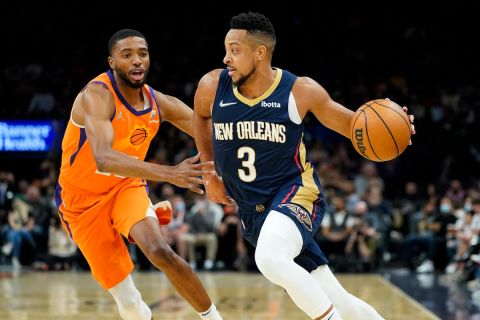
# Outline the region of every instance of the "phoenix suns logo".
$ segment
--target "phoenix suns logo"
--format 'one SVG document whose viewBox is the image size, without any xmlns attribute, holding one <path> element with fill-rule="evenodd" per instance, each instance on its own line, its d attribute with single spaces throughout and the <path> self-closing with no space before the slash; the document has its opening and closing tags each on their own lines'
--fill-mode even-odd
<svg viewBox="0 0 480 320">
<path fill-rule="evenodd" d="M 145 128 L 136 128 L 132 133 L 130 139 L 130 143 L 133 145 L 139 145 L 143 143 L 146 139 L 148 135 L 147 132 Z"/>
</svg>

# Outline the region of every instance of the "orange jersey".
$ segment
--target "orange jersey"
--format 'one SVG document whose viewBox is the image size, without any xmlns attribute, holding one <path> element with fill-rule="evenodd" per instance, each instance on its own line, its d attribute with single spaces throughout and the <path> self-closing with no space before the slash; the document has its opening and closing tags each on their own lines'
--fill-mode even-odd
<svg viewBox="0 0 480 320">
<path fill-rule="evenodd" d="M 153 89 L 146 85 L 142 86 L 145 100 L 149 107 L 140 111 L 135 110 L 124 98 L 116 85 L 113 72 L 109 70 L 90 81 L 88 85 L 95 83 L 105 86 L 110 92 L 114 98 L 115 110 L 111 120 L 114 131 L 113 149 L 140 160 L 144 160 L 151 141 L 156 134 L 160 124 L 160 111 L 155 99 Z M 90 193 L 102 194 L 107 192 L 126 179 L 107 172 L 101 172 L 97 169 L 92 150 L 86 135 L 85 128 L 75 123 L 70 116 L 62 144 L 62 161 L 59 181 L 64 189 L 70 185 Z"/>
</svg>

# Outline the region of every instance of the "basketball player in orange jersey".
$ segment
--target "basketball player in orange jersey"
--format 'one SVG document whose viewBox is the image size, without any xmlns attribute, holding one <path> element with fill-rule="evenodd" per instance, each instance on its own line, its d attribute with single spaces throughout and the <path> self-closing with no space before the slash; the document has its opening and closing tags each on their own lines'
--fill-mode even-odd
<svg viewBox="0 0 480 320">
<path fill-rule="evenodd" d="M 371 306 L 346 291 L 336 279 L 327 266 L 328 261 L 313 238 L 323 218 L 325 207 L 325 198 L 315 170 L 307 160 L 303 137 L 302 119 L 311 111 L 325 126 L 349 138 L 349 124 L 354 113 L 331 99 L 325 89 L 312 79 L 305 77 L 298 77 L 287 71 L 272 67 L 271 62 L 276 40 L 274 27 L 266 17 L 257 13 L 243 13 L 231 18 L 230 29 L 225 38 L 226 53 L 223 60 L 227 68 L 210 71 L 200 81 L 195 96 L 194 121 L 195 139 L 203 161 L 214 160 L 217 173 L 222 179 L 215 175 L 205 177 L 207 194 L 210 200 L 226 204 L 232 203 L 231 197 L 237 202 L 244 237 L 256 247 L 255 258 L 259 271 L 272 282 L 283 287 L 298 307 L 313 319 L 358 319 L 373 320 L 382 318 Z"/>
<path fill-rule="evenodd" d="M 135 320 L 151 320 L 151 311 L 134 285 L 130 274 L 134 267 L 122 236 L 137 244 L 152 263 L 164 272 L 175 288 L 194 308 L 202 319 L 220 320 L 221 317 L 199 280 L 185 261 L 172 251 L 161 236 L 159 221 L 147 194 L 145 179 L 168 182 L 203 194 L 200 186 L 204 182 L 199 177 L 213 172 L 213 163 L 197 163 L 199 155 L 188 159 L 175 166 L 165 166 L 144 162 L 149 145 L 161 122 L 168 121 L 189 135 L 193 135 L 192 110 L 179 100 L 156 91 L 145 84 L 150 64 L 148 45 L 144 36 L 136 30 L 126 29 L 117 32 L 110 38 L 108 63 L 111 69 L 92 80 L 79 94 L 74 102 L 62 146 L 63 151 L 61 170 L 57 187 L 56 199 L 60 216 L 67 231 L 85 256 L 90 266 L 93 277 L 112 294 L 122 319 Z"/>
</svg>

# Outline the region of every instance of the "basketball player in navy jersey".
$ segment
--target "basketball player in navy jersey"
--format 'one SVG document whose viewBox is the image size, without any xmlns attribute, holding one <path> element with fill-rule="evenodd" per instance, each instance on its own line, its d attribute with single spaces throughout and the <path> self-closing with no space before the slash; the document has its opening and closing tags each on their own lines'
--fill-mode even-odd
<svg viewBox="0 0 480 320">
<path fill-rule="evenodd" d="M 201 79 L 195 95 L 194 122 L 194 136 L 203 161 L 214 160 L 218 176 L 206 177 L 206 190 L 210 200 L 226 204 L 237 203 L 244 237 L 256 247 L 255 258 L 259 270 L 271 281 L 285 289 L 297 306 L 313 319 L 383 319 L 371 306 L 346 291 L 336 279 L 327 266 L 327 260 L 313 238 L 323 218 L 325 207 L 325 199 L 315 170 L 307 160 L 303 137 L 302 119 L 311 111 L 325 126 L 345 136 L 349 137 L 349 125 L 353 112 L 332 100 L 323 87 L 310 78 L 296 76 L 285 70 L 271 67 L 271 61 L 276 41 L 274 27 L 266 17 L 257 13 L 243 13 L 232 18 L 225 40 L 226 54 L 223 61 L 228 68 L 210 71 Z"/>
</svg>

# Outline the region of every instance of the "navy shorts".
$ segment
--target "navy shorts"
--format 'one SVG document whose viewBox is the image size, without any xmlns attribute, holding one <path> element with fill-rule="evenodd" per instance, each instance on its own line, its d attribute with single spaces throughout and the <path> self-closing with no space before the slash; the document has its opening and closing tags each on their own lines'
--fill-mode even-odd
<svg viewBox="0 0 480 320">
<path fill-rule="evenodd" d="M 328 264 L 328 261 L 318 245 L 314 239 L 314 236 L 318 230 L 322 222 L 325 210 L 325 202 L 323 194 L 321 194 L 311 202 L 311 212 L 299 203 L 290 202 L 294 198 L 289 196 L 296 186 L 290 186 L 281 190 L 277 194 L 266 208 L 255 206 L 245 206 L 239 205 L 239 213 L 242 223 L 242 230 L 244 238 L 254 246 L 256 246 L 261 229 L 265 220 L 269 213 L 273 210 L 277 211 L 287 216 L 295 223 L 301 234 L 303 239 L 303 246 L 300 255 L 295 258 L 295 262 L 310 272 L 322 265 Z"/>
</svg>

